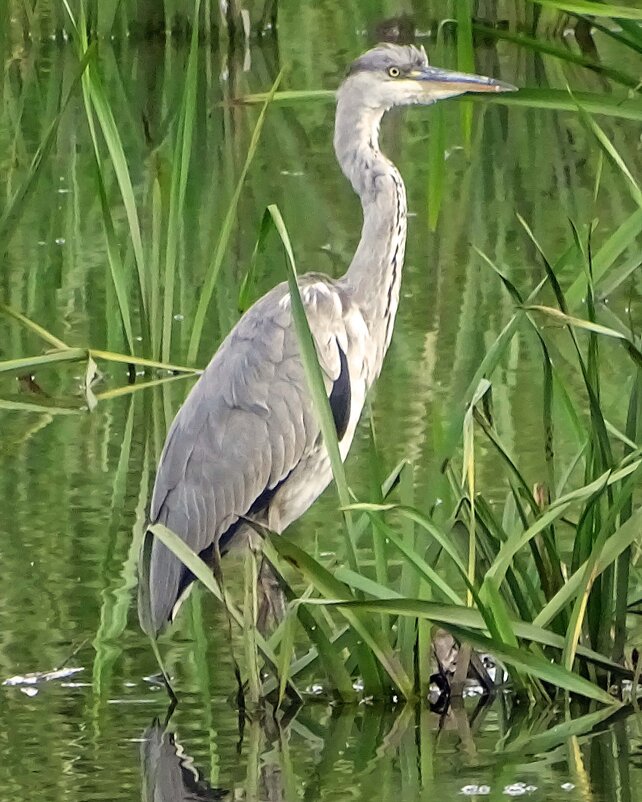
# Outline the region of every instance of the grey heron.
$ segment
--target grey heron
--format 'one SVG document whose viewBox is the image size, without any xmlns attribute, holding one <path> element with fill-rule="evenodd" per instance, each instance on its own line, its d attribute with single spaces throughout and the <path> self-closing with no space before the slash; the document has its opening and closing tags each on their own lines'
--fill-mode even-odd
<svg viewBox="0 0 642 802">
<path fill-rule="evenodd" d="M 278 534 L 305 512 L 331 481 L 331 470 L 301 362 L 287 285 L 283 282 L 257 301 L 232 329 L 189 394 L 172 423 L 159 464 L 150 511 L 150 523 L 163 523 L 209 564 L 248 533 L 248 519 L 257 521 Z M 467 92 L 511 92 L 515 87 L 490 78 L 430 66 L 423 48 L 385 44 L 369 50 L 352 63 L 338 91 L 333 145 L 340 167 L 361 200 L 363 216 L 362 236 L 347 272 L 337 280 L 315 272 L 300 276 L 300 289 L 324 378 L 343 460 L 349 451 L 368 390 L 379 375 L 391 339 L 398 303 L 406 239 L 406 192 L 400 173 L 379 148 L 379 126 L 384 113 L 392 107 L 417 104 L 426 105 Z M 188 569 L 156 538 L 152 542 L 145 592 L 139 594 L 139 616 L 144 630 L 155 637 L 172 620 L 194 577 Z"/>
</svg>

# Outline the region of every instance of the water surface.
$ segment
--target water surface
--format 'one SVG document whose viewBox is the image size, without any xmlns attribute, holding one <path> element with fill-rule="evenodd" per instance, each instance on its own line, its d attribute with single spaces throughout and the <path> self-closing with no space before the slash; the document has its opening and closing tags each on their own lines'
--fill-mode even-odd
<svg viewBox="0 0 642 802">
<path fill-rule="evenodd" d="M 370 706 L 340 709 L 321 701 L 273 719 L 267 710 L 240 727 L 225 619 L 211 599 L 197 593 L 163 650 L 182 696 L 170 725 L 184 758 L 178 761 L 170 738 L 153 747 L 168 701 L 152 680 L 155 661 L 131 611 L 137 552 L 155 466 L 168 422 L 190 386 L 190 378 L 132 395 L 104 398 L 90 414 L 84 407 L 83 368 L 76 364 L 24 378 L 0 378 L 0 680 L 65 666 L 84 669 L 64 679 L 0 687 L 0 800 L 187 799 L 455 799 L 462 795 L 498 797 L 523 794 L 538 800 L 625 800 L 638 798 L 641 717 L 586 721 L 578 735 L 535 737 L 564 720 L 563 710 L 516 710 L 504 695 L 484 707 L 474 698 L 442 717 L 426 709 Z M 596 200 L 597 149 L 575 116 L 563 113 L 475 104 L 470 142 L 462 134 L 460 105 L 448 104 L 443 113 L 448 148 L 440 213 L 435 231 L 428 227 L 431 109 L 392 114 L 383 131 L 385 146 L 407 180 L 410 214 L 408 253 L 396 334 L 372 402 L 383 473 L 405 455 L 416 464 L 416 502 L 428 510 L 443 493 L 433 455 L 443 421 L 460 399 L 481 359 L 514 310 L 511 300 L 471 246 L 483 250 L 522 287 L 532 287 L 542 276 L 541 264 L 515 216 L 519 211 L 554 258 L 560 257 L 571 241 L 568 216 L 581 226 L 596 218 L 597 245 L 634 209 L 615 172 L 607 164 Z M 357 7 L 353 18 L 329 1 L 283 12 L 279 38 L 230 57 L 203 46 L 199 62 L 199 106 L 178 267 L 172 359 L 185 361 L 191 318 L 258 110 L 223 102 L 234 96 L 269 88 L 282 60 L 290 61 L 289 88 L 336 87 L 347 61 L 367 46 L 374 15 Z M 111 286 L 89 134 L 81 95 L 75 94 L 41 175 L 2 255 L 1 298 L 70 344 L 125 351 Z M 320 101 L 272 107 L 243 193 L 236 226 L 211 309 L 198 359 L 202 366 L 238 316 L 237 299 L 266 203 L 278 202 L 292 235 L 299 268 L 341 275 L 359 238 L 360 210 L 331 153 L 332 105 Z M 145 210 L 154 171 L 167 155 L 156 147 L 180 103 L 187 51 L 181 46 L 102 44 L 99 63 L 124 143 L 140 206 Z M 69 46 L 13 46 L 4 41 L 0 121 L 0 189 L 6 198 L 15 191 L 75 71 L 76 60 Z M 525 335 L 515 340 L 493 386 L 497 426 L 533 484 L 545 472 L 539 402 L 542 377 L 537 343 Z M 476 69 L 519 85 L 563 87 L 567 76 L 576 90 L 622 91 L 580 68 L 565 75 L 557 62 L 501 42 L 479 44 Z M 322 553 L 340 555 L 340 519 L 330 490 L 288 534 Z M 0 320 L 0 359 L 41 353 L 42 342 L 4 316 Z M 365 424 L 358 435 L 346 469 L 355 491 L 367 494 L 371 481 Z M 639 125 L 604 117 L 600 123 L 627 160 L 639 147 Z M 279 248 L 270 242 L 253 293 L 258 295 L 286 276 Z M 478 484 L 493 498 L 506 494 L 494 462 L 481 445 Z M 603 386 L 606 405 L 619 401 L 622 363 L 614 345 Z M 128 385 L 127 367 L 105 363 L 97 394 Z M 639 276 L 609 301 L 621 312 L 640 299 Z M 115 181 L 108 189 L 118 237 L 126 241 L 126 223 Z M 560 465 L 568 458 L 563 420 L 557 430 Z M 454 65 L 454 50 L 447 44 L 445 62 Z M 148 235 L 153 222 L 142 214 L 143 232 Z M 598 42 L 608 57 L 609 41 Z"/>
</svg>

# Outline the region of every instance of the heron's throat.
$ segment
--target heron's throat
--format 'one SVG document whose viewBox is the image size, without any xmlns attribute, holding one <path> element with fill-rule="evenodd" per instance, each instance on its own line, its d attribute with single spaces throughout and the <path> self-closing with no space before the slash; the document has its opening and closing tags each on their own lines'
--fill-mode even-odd
<svg viewBox="0 0 642 802">
<path fill-rule="evenodd" d="M 335 152 L 341 168 L 364 204 L 377 194 L 376 180 L 383 173 L 387 172 L 392 164 L 379 150 L 379 134 L 380 124 L 385 110 L 380 107 L 371 107 L 355 101 L 353 97 L 347 97 L 339 91 L 335 123 L 334 142 Z"/>
<path fill-rule="evenodd" d="M 392 329 L 398 305 L 400 281 L 405 250 L 407 213 L 405 188 L 398 170 L 379 150 L 379 128 L 384 109 L 370 107 L 340 93 L 337 106 L 334 143 L 336 155 L 342 170 L 361 199 L 364 219 L 360 241 L 344 280 L 351 290 L 354 298 L 367 315 L 373 333 L 377 333 L 377 374 L 392 335 Z"/>
</svg>

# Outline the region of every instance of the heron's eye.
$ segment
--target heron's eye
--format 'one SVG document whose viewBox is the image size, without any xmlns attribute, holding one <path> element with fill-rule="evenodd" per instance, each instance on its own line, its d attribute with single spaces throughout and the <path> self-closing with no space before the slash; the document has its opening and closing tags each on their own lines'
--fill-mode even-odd
<svg viewBox="0 0 642 802">
<path fill-rule="evenodd" d="M 394 66 L 390 66 L 388 70 L 388 74 L 391 78 L 395 78 L 399 77 L 400 73 L 400 69 Z"/>
</svg>

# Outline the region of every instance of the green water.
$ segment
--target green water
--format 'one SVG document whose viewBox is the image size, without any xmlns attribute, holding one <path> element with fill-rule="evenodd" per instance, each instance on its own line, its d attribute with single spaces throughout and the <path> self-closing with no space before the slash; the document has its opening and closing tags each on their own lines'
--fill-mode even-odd
<svg viewBox="0 0 642 802">
<path fill-rule="evenodd" d="M 83 670 L 48 682 L 0 686 L 0 799 L 216 799 L 454 799 L 466 794 L 496 798 L 520 794 L 536 800 L 626 800 L 640 798 L 642 717 L 584 721 L 576 736 L 548 732 L 566 716 L 564 710 L 515 710 L 508 695 L 483 706 L 474 698 L 442 717 L 423 708 L 335 708 L 320 700 L 273 720 L 269 710 L 241 727 L 233 701 L 235 686 L 224 615 L 210 599 L 196 593 L 163 650 L 182 700 L 170 724 L 187 759 L 179 762 L 169 740 L 157 751 L 148 728 L 166 713 L 166 697 L 149 678 L 157 668 L 131 608 L 136 561 L 154 469 L 167 426 L 192 379 L 122 396 L 108 392 L 128 385 L 127 367 L 102 362 L 95 410 L 86 412 L 81 363 L 37 372 L 33 379 L 0 376 L 0 680 L 64 666 Z M 438 509 L 444 485 L 432 458 L 450 409 L 458 404 L 484 353 L 513 313 L 512 301 L 472 247 L 480 248 L 525 290 L 542 278 L 541 264 L 515 215 L 519 211 L 555 260 L 572 244 L 568 217 L 582 226 L 597 217 L 596 247 L 635 209 L 617 171 L 604 164 L 599 194 L 594 198 L 599 152 L 575 115 L 549 111 L 475 104 L 469 143 L 462 131 L 462 104 L 444 105 L 443 126 L 448 150 L 439 218 L 434 232 L 429 229 L 431 110 L 411 110 L 387 119 L 382 140 L 406 179 L 410 211 L 408 252 L 396 334 L 372 403 L 383 474 L 406 456 L 416 465 L 416 504 Z M 387 11 L 320 2 L 283 5 L 278 38 L 230 55 L 203 46 L 199 59 L 198 109 L 177 274 L 172 360 L 185 362 L 191 318 L 258 112 L 256 108 L 228 104 L 229 98 L 269 88 L 282 61 L 291 64 L 287 88 L 335 88 L 349 59 L 369 45 L 371 28 Z M 90 140 L 81 94 L 75 92 L 34 190 L 1 252 L 0 299 L 72 345 L 126 351 L 109 271 Z M 198 364 L 202 365 L 238 317 L 237 300 L 266 204 L 278 202 L 294 243 L 299 268 L 342 274 L 358 239 L 361 212 L 331 153 L 332 104 L 307 102 L 270 108 L 206 325 Z M 179 46 L 124 44 L 100 47 L 100 67 L 124 144 L 141 210 L 150 209 L 151 176 L 170 169 L 160 143 L 180 104 L 187 53 Z M 76 59 L 69 45 L 17 45 L 2 37 L 3 76 L 0 80 L 0 192 L 4 202 L 17 188 L 76 71 Z M 536 342 L 525 335 L 516 339 L 493 384 L 495 417 L 505 443 L 534 484 L 546 471 L 541 431 L 541 364 Z M 485 42 L 476 49 L 476 69 L 522 86 L 565 87 L 608 94 L 623 91 L 591 73 L 501 42 Z M 330 490 L 288 534 L 324 554 L 340 554 L 340 519 Z M 8 317 L 0 317 L 0 360 L 41 353 L 42 341 Z M 600 117 L 605 132 L 631 166 L 639 160 L 639 123 Z M 346 466 L 350 484 L 366 498 L 373 479 L 364 424 Z M 620 402 L 623 357 L 608 344 L 602 391 L 607 408 Z M 271 242 L 259 264 L 255 296 L 286 276 L 278 248 Z M 504 498 L 494 459 L 480 443 L 477 483 L 492 497 Z M 608 299 L 616 313 L 639 313 L 640 278 L 635 276 Z M 107 188 L 118 237 L 125 242 L 128 227 L 114 180 Z M 559 420 L 557 445 L 560 462 L 567 458 L 565 420 Z M 148 243 L 153 220 L 141 212 L 143 233 Z M 446 41 L 444 63 L 455 64 L 453 43 Z M 205 784 L 193 791 L 192 760 Z M 612 43 L 597 39 L 601 54 L 608 59 Z M 569 262 L 561 274 L 570 284 L 576 268 Z M 616 65 L 638 76 L 640 62 Z"/>
</svg>

